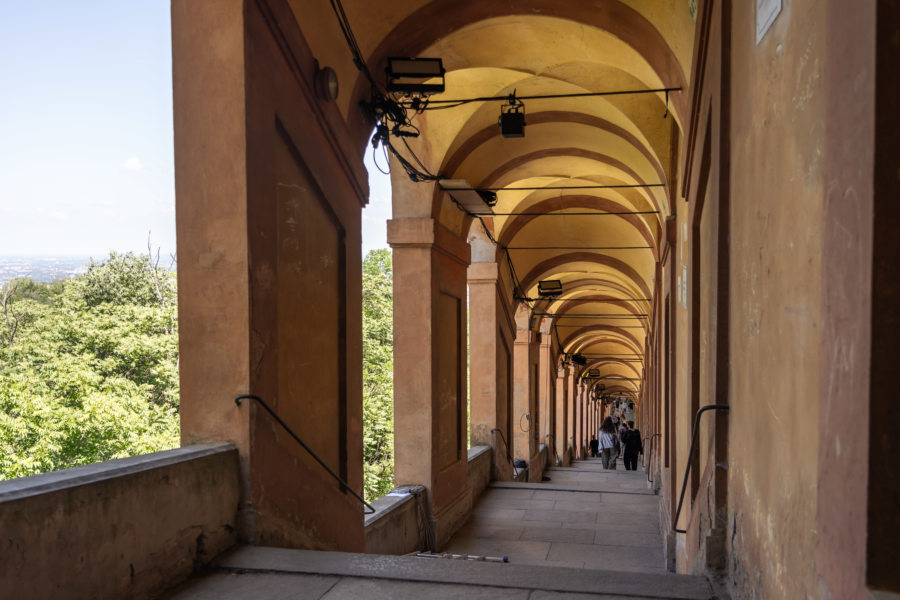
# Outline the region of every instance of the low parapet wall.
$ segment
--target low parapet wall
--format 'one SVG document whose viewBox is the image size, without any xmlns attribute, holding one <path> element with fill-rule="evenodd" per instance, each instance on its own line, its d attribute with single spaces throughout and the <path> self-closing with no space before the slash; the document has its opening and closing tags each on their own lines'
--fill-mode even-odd
<svg viewBox="0 0 900 600">
<path fill-rule="evenodd" d="M 420 506 L 424 505 L 424 498 L 418 498 L 415 494 L 424 494 L 424 488 L 419 485 L 397 489 L 371 503 L 376 510 L 375 514 L 365 515 L 365 553 L 384 554 L 403 554 L 424 548 L 424 529 L 421 524 L 422 520 Z"/>
<path fill-rule="evenodd" d="M 416 495 L 427 493 L 423 486 L 404 486 L 395 490 L 372 503 L 377 512 L 365 517 L 365 549 L 367 553 L 388 554 L 404 554 L 425 549 L 425 543 L 422 516 L 423 507 L 427 505 L 424 497 L 420 500 Z M 491 448 L 487 446 L 476 446 L 468 450 L 467 483 L 470 499 L 467 503 L 470 511 L 472 505 L 483 492 L 490 482 L 491 462 Z"/>
<path fill-rule="evenodd" d="M 4 598 L 151 598 L 189 576 L 194 571 L 236 542 L 235 519 L 239 497 L 238 451 L 230 443 L 193 446 L 0 482 L 0 529 L 4 551 L 0 569 Z"/>
<path fill-rule="evenodd" d="M 476 446 L 468 450 L 468 459 L 467 484 L 470 491 L 473 504 L 482 494 L 490 482 L 491 478 L 491 462 L 492 452 L 490 446 Z"/>
</svg>

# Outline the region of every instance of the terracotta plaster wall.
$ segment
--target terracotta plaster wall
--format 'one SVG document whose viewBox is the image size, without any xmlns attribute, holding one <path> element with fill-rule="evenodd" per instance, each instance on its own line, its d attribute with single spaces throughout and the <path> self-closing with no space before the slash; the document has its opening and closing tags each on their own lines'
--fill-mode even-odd
<svg viewBox="0 0 900 600">
<path fill-rule="evenodd" d="M 728 571 L 735 596 L 745 598 L 803 598 L 816 595 L 816 526 L 819 317 L 821 286 L 824 130 L 823 74 L 825 51 L 825 15 L 819 3 L 808 0 L 788 1 L 761 43 L 756 45 L 754 2 L 732 2 L 731 61 L 731 160 L 730 379 Z"/>
</svg>

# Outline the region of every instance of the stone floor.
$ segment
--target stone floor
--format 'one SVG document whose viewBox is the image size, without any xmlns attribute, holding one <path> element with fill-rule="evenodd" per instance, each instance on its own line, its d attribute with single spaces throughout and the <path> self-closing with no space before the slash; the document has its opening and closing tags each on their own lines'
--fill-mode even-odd
<svg viewBox="0 0 900 600">
<path fill-rule="evenodd" d="M 481 497 L 468 524 L 452 539 L 445 552 L 509 557 L 508 563 L 327 552 L 258 547 L 240 547 L 223 558 L 209 574 L 187 582 L 169 596 L 178 600 L 221 600 L 250 598 L 262 600 L 426 599 L 433 600 L 522 600 L 657 599 L 712 600 L 722 598 L 705 578 L 667 573 L 663 565 L 662 543 L 657 516 L 658 497 L 649 492 L 644 472 L 603 471 L 598 461 L 590 460 L 548 471 L 551 481 L 538 484 L 494 482 Z"/>
<path fill-rule="evenodd" d="M 663 542 L 658 523 L 658 497 L 650 491 L 644 471 L 628 472 L 620 469 L 612 471 L 603 470 L 598 458 L 577 462 L 570 468 L 551 468 L 546 474 L 552 480 L 541 484 L 495 483 L 487 489 L 476 505 L 469 523 L 453 538 L 445 551 L 461 554 L 508 556 L 511 563 L 519 564 L 656 573 L 665 573 Z"/>
</svg>

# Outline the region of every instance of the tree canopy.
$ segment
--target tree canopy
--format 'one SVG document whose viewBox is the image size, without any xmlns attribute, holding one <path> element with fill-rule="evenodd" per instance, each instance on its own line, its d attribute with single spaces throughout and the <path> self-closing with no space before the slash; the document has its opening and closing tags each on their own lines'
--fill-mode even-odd
<svg viewBox="0 0 900 600">
<path fill-rule="evenodd" d="M 180 442 L 176 274 L 160 267 L 149 255 L 111 253 L 107 260 L 90 263 L 85 274 L 48 285 L 21 278 L 0 286 L 0 480 L 177 447 Z M 393 483 L 393 363 L 392 270 L 390 250 L 373 250 L 363 261 L 363 349 L 364 483 L 366 499 L 372 500 L 391 490 Z"/>
<path fill-rule="evenodd" d="M 10 281 L 3 286 L 5 322 L 0 325 L 0 478 L 11 478 L 176 447 L 179 443 L 179 399 L 177 331 L 174 274 L 151 263 L 148 256 L 112 253 L 105 262 L 91 263 L 85 275 L 52 284 L 40 284 L 27 279 Z"/>
<path fill-rule="evenodd" d="M 364 456 L 364 483 L 366 499 L 370 500 L 380 497 L 390 490 L 393 485 L 393 279 L 391 253 L 387 248 L 369 251 L 363 262 L 363 386 Z"/>
</svg>

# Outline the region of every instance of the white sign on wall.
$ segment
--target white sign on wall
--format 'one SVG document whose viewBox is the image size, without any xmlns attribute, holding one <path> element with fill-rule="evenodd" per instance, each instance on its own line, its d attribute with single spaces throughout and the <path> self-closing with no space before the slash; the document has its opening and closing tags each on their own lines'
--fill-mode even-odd
<svg viewBox="0 0 900 600">
<path fill-rule="evenodd" d="M 782 10 L 782 0 L 756 0 L 756 43 L 758 45 Z"/>
</svg>

